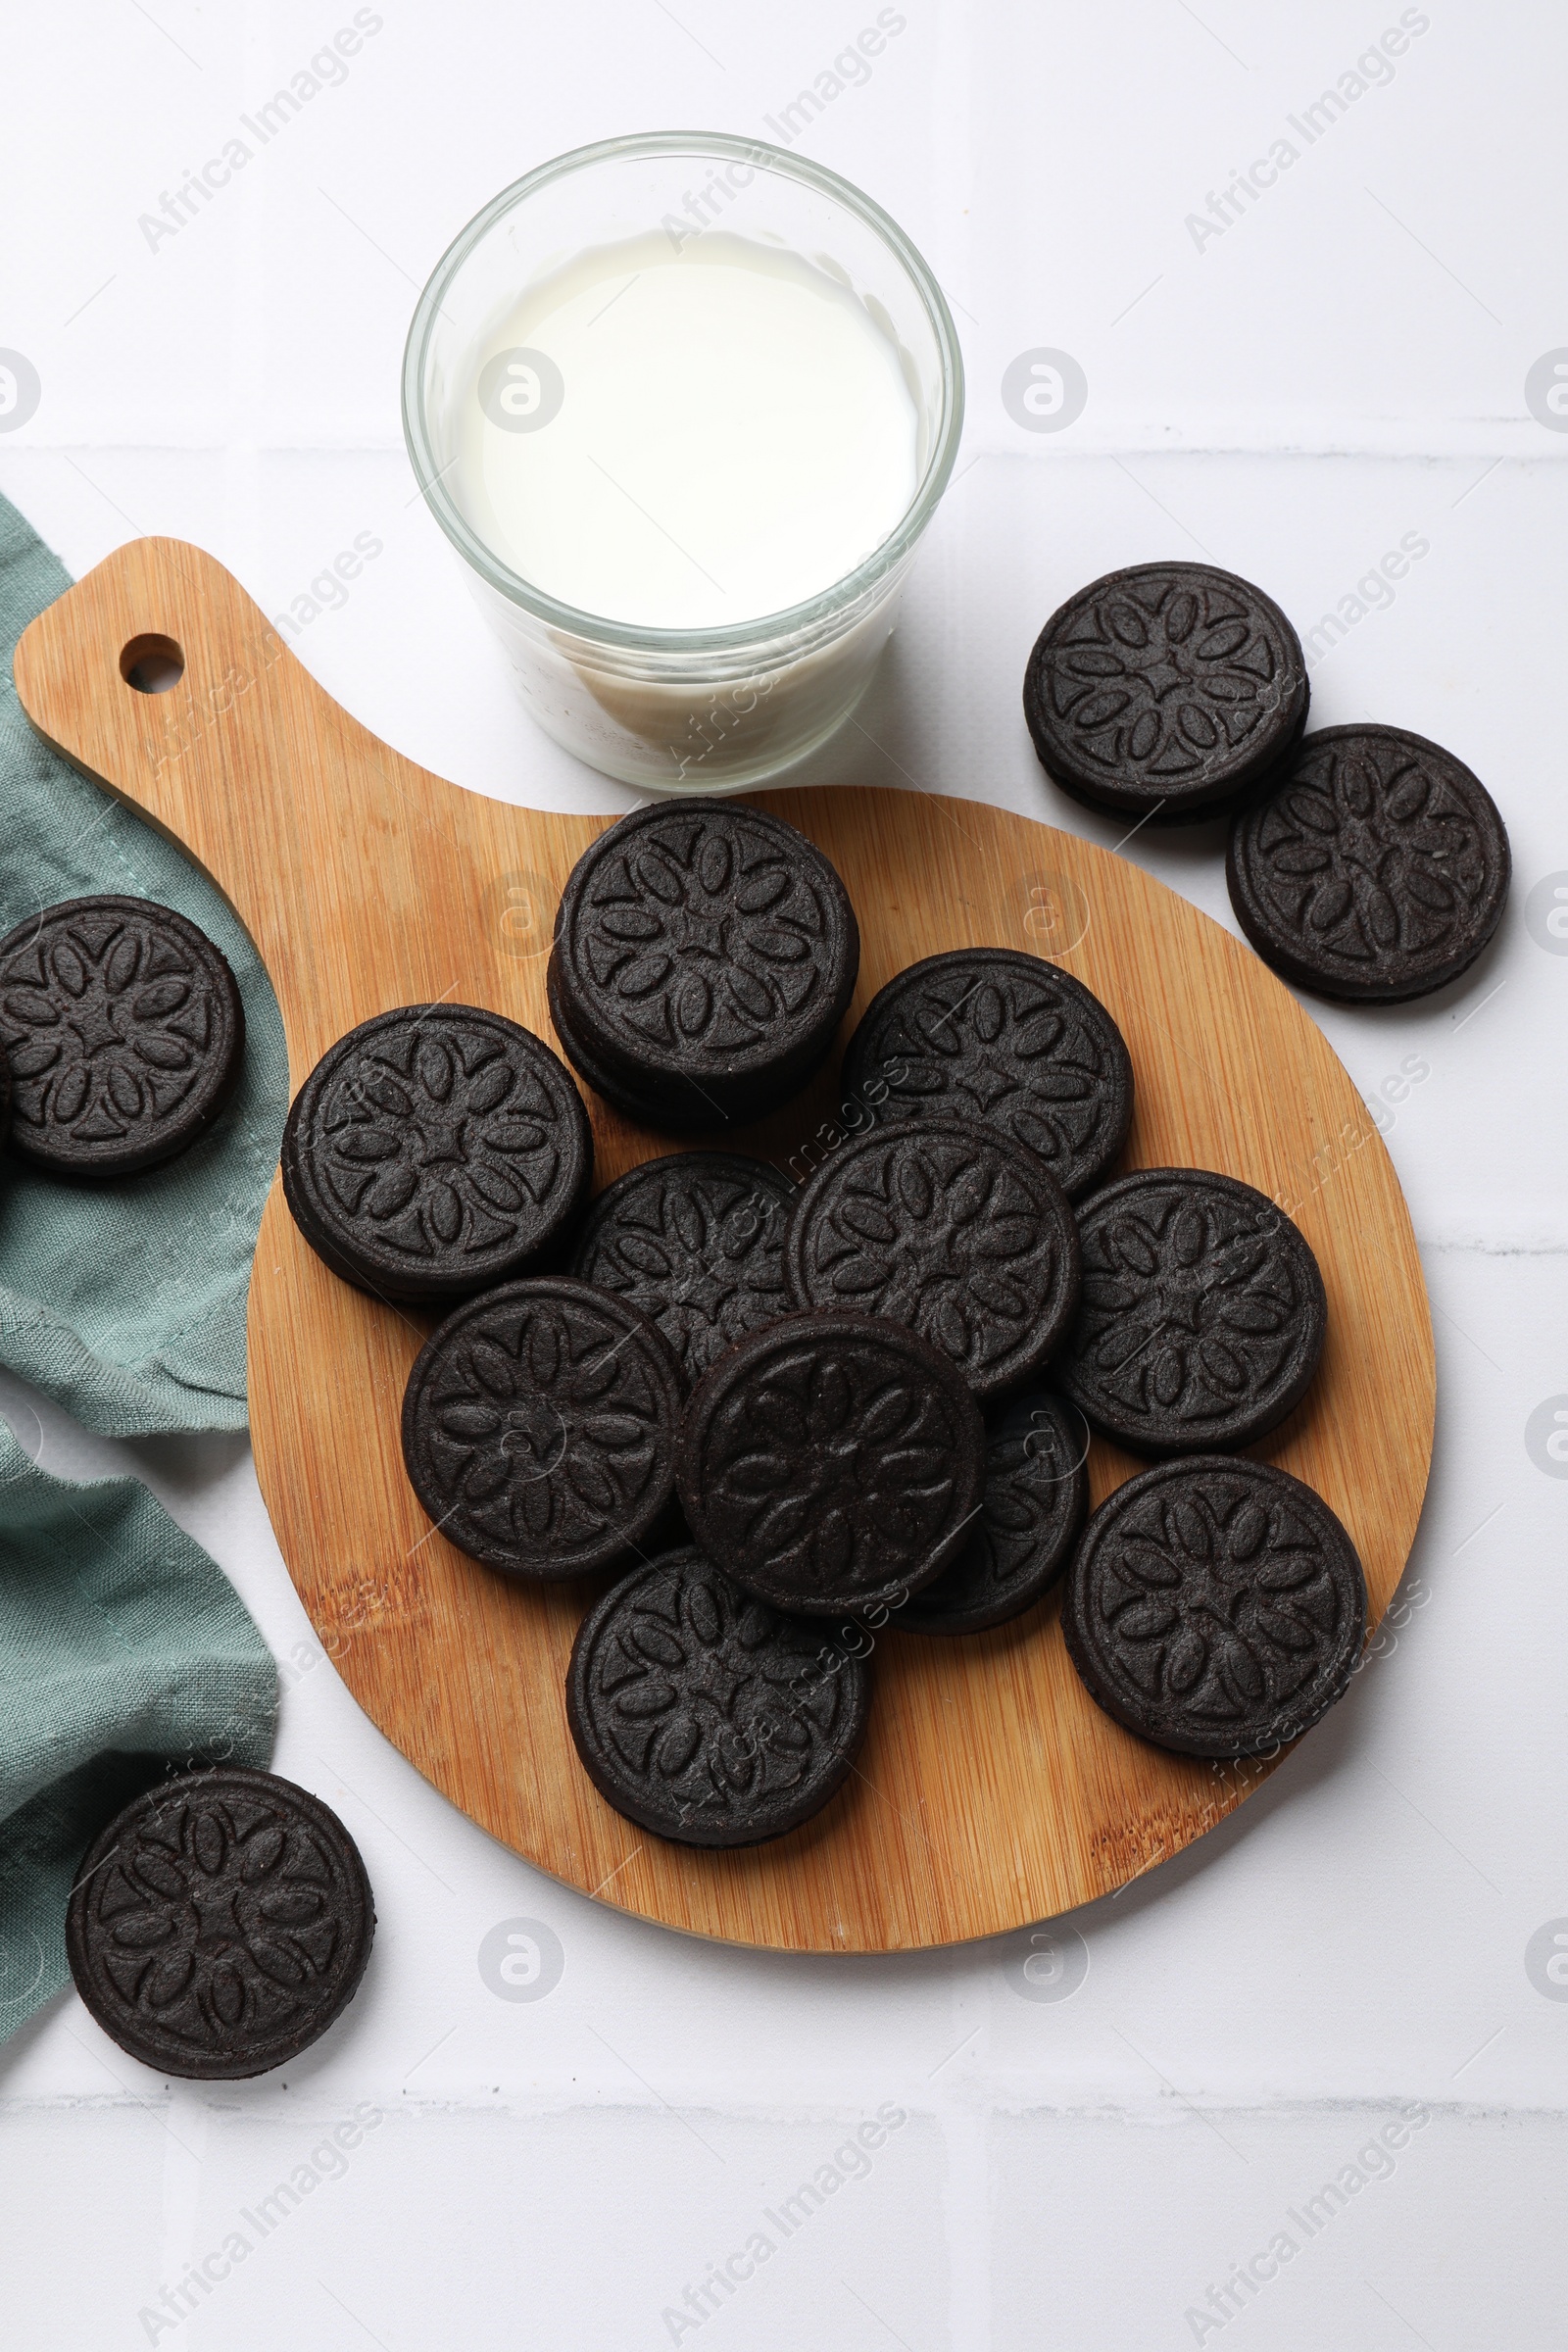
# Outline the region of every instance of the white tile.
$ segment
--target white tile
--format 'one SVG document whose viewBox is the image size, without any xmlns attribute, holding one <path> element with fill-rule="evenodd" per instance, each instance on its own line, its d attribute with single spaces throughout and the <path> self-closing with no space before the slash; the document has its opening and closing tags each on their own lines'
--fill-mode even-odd
<svg viewBox="0 0 1568 2352">
<path fill-rule="evenodd" d="M 1551 2220 L 1566 2154 L 1561 2117 L 1475 2115 L 1397 2100 L 1291 2113 L 1224 2109 L 1195 2117 L 1176 2108 L 1157 2120 L 1042 2111 L 998 2120 L 987 2147 L 994 2215 L 992 2342 L 998 2352 L 1021 2352 L 1045 2339 L 1068 2352 L 1100 2352 L 1107 2344 L 1159 2344 L 1314 2352 L 1327 2343 L 1390 2352 L 1419 2341 L 1447 2352 L 1553 2343 L 1565 2278 L 1562 2240 Z"/>
</svg>

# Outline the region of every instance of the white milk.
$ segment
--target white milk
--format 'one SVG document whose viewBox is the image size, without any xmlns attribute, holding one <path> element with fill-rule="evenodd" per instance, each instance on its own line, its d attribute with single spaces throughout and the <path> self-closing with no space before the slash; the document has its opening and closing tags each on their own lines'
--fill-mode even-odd
<svg viewBox="0 0 1568 2352">
<path fill-rule="evenodd" d="M 919 417 L 893 336 L 826 263 L 713 228 L 675 247 L 663 230 L 585 251 L 532 286 L 473 348 L 454 409 L 450 489 L 472 529 L 507 566 L 536 588 L 591 615 L 662 630 L 722 627 L 781 612 L 832 587 L 877 550 L 909 507 L 919 481 Z"/>
</svg>

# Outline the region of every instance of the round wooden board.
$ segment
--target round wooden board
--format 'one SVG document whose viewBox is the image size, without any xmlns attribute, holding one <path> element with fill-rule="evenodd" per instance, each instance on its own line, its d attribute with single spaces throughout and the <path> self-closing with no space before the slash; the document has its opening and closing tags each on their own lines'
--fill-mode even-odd
<svg viewBox="0 0 1568 2352">
<path fill-rule="evenodd" d="M 335 1281 L 296 1234 L 275 1183 L 262 1224 L 250 1298 L 250 1390 L 257 1468 L 284 1557 L 317 1630 L 363 1707 L 422 1774 L 496 1837 L 559 1879 L 637 1915 L 732 1941 L 800 1950 L 885 1951 L 978 1937 L 1043 1919 L 1112 1889 L 1201 1835 L 1261 1782 L 1269 1766 L 1213 1767 L 1165 1755 L 1123 1733 L 1088 1700 L 1066 1657 L 1054 1600 L 992 1635 L 943 1642 L 887 1633 L 876 1648 L 873 1723 L 856 1779 L 814 1825 L 746 1853 L 702 1853 L 650 1838 L 604 1804 L 577 1764 L 564 1718 L 562 1677 L 590 1587 L 531 1590 L 485 1571 L 434 1534 L 405 1481 L 397 1437 L 402 1389 L 427 1325 Z M 1252 954 L 1158 881 L 1087 842 L 975 803 L 855 786 L 765 796 L 832 858 L 858 906 L 864 951 L 853 1018 L 893 972 L 931 952 L 982 942 L 1028 949 L 1060 962 L 1104 1000 L 1128 1039 L 1138 1105 L 1125 1164 L 1199 1164 L 1250 1180 L 1296 1217 L 1318 1255 L 1330 1302 L 1328 1350 L 1309 1399 L 1258 1451 L 1314 1486 L 1350 1529 L 1365 1564 L 1374 1623 L 1390 1601 L 1413 1539 L 1429 1473 L 1435 1390 L 1432 1333 L 1414 1237 L 1394 1170 L 1353 1086 L 1317 1028 Z M 434 778 L 383 745 L 325 696 L 220 564 L 181 542 L 141 540 L 120 550 L 31 625 L 17 651 L 16 681 L 26 713 L 59 750 L 182 843 L 225 892 L 260 948 L 283 1009 L 293 1087 L 348 1027 L 388 1005 L 442 998 L 496 1007 L 549 1038 L 544 963 L 559 886 L 603 820 L 513 808 Z M 836 1088 L 827 1077 L 741 1143 L 799 1175 L 833 1143 Z M 671 1145 L 590 1099 L 601 1183 Z M 173 639 L 186 662 L 177 688 L 148 697 L 122 683 L 122 649 L 144 634 Z M 1089 1461 L 1096 1501 L 1140 1465 L 1098 1442 Z"/>
</svg>

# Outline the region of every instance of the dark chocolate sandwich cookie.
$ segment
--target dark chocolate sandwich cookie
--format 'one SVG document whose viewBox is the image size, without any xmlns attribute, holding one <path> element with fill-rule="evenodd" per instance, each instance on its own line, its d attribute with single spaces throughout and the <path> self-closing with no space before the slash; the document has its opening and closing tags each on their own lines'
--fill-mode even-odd
<svg viewBox="0 0 1568 2352">
<path fill-rule="evenodd" d="M 708 1107 L 704 1118 L 671 1116 L 654 1093 L 640 1094 L 616 1074 L 611 1073 L 575 1032 L 561 995 L 556 964 L 547 963 L 546 994 L 551 1020 L 563 1053 L 578 1079 L 635 1123 L 657 1131 L 703 1133 L 707 1128 L 719 1129 L 737 1123 L 716 1103 Z"/>
<path fill-rule="evenodd" d="M 1063 1622 L 1069 1653 L 1092 1697 L 1125 1728 L 1173 1752 L 1219 1759 L 1261 1754 L 1306 1732 L 1345 1693 L 1362 1647 L 1367 1606 L 1363 1570 L 1350 1538 L 1337 1516 L 1311 1489 L 1274 1466 L 1221 1456 L 1200 1456 L 1162 1464 L 1120 1486 L 1093 1516 L 1073 1558 L 1065 1588 Z"/>
<path fill-rule="evenodd" d="M 245 1023 L 239 991 L 222 954 L 191 921 L 172 909 L 130 897 L 97 896 L 69 900 L 25 920 L 0 942 L 0 1043 L 11 1072 L 12 1149 L 31 1162 L 62 1175 L 110 1177 L 130 1174 L 160 1163 L 188 1148 L 220 1112 L 238 1078 L 244 1054 Z"/>
<path fill-rule="evenodd" d="M 1035 1389 L 1022 1395 L 988 1431 L 983 1508 L 959 1558 L 899 1610 L 891 1622 L 901 1629 L 937 1636 L 969 1634 L 990 1629 L 1022 1614 L 1055 1583 L 1065 1567 L 1087 1510 L 1087 1428 L 1081 1416 L 1049 1392 Z"/>
<path fill-rule="evenodd" d="M 652 1081 L 641 1087 L 608 1067 L 601 1055 L 585 1043 L 563 999 L 558 966 L 554 959 L 547 967 L 547 1004 L 564 1054 L 580 1079 L 626 1118 L 657 1133 L 699 1136 L 719 1135 L 747 1126 L 776 1107 L 796 1090 L 794 1083 L 778 1075 L 722 1090 L 712 1081 L 687 1081 L 679 1088 Z"/>
<path fill-rule="evenodd" d="M 1316 1373 L 1326 1331 L 1326 1299 L 1316 1260 L 1298 1228 L 1260 1192 L 1228 1176 L 1200 1170 L 1143 1168 L 1103 1188 L 1080 1207 L 1084 1298 L 1069 1342 L 1053 1370 L 1057 1384 L 1099 1431 L 1132 1449 L 1156 1456 L 1245 1446 L 1275 1427 L 1302 1398 Z"/>
<path fill-rule="evenodd" d="M 599 1791 L 616 1810 L 661 1838 L 710 1848 L 752 1845 L 786 1834 L 816 1814 L 844 1785 L 863 1734 L 869 1710 L 869 1676 L 859 1658 L 822 1642 L 820 1630 L 781 1614 L 742 1591 L 695 1548 L 666 1553 L 612 1589 L 585 1618 L 574 1643 L 566 1683 L 568 1723 L 580 1759 Z"/>
<path fill-rule="evenodd" d="M 568 879 L 559 906 L 551 965 L 562 1042 L 569 1054 L 580 1047 L 605 1077 L 685 1124 L 713 1127 L 757 1113 L 804 1084 L 825 1056 L 855 989 L 860 944 L 854 911 L 834 867 L 802 834 L 779 818 L 727 800 L 655 805 L 618 821 L 585 853 Z"/>
<path fill-rule="evenodd" d="M 987 1120 L 1042 1160 L 1070 1198 L 1103 1175 L 1122 1150 L 1133 1113 L 1133 1074 L 1127 1049 L 1111 1014 L 1078 980 L 1038 956 L 1006 949 L 977 948 L 934 956 L 902 971 L 875 996 L 854 1033 L 844 1060 L 842 1090 L 848 1102 L 865 1102 L 879 1120 L 947 1115 Z"/>
<path fill-rule="evenodd" d="M 459 1306 L 433 1333 L 413 1364 L 402 1410 L 402 1446 L 408 1476 L 421 1503 L 449 1542 L 489 1566 L 526 1577 L 558 1581 L 615 1565 L 656 1527 L 671 1498 L 683 1382 L 673 1352 L 654 1323 L 629 1302 L 567 1277 L 550 1276 L 504 1286 Z"/>
<path fill-rule="evenodd" d="M 1300 641 L 1279 606 L 1250 582 L 1208 564 L 1170 563 L 1134 566 L 1103 576 L 1073 596 L 1049 619 L 1030 657 L 1024 690 L 1025 714 L 1038 756 L 1056 784 L 1095 808 L 1165 822 L 1215 814 L 1259 782 L 1294 743 L 1305 723 L 1309 684 Z"/>
<path fill-rule="evenodd" d="M 797 1304 L 818 1308 L 851 1307 L 906 1324 L 953 1360 L 978 1397 L 995 1397 L 1038 1372 L 1065 1338 L 1079 1299 L 1079 1244 L 1071 1207 L 1040 1160 L 988 1124 L 945 1118 L 876 1129 L 833 1152 L 801 1193 L 786 1238 L 785 1268 Z"/>
<path fill-rule="evenodd" d="M 1365 724 L 1328 729 L 1306 738 L 1265 796 L 1237 819 L 1230 838 L 1226 874 L 1235 914 L 1255 950 L 1284 977 L 1323 997 L 1360 1003 L 1397 1003 L 1435 991 L 1459 976 L 1480 955 L 1496 930 L 1507 896 L 1511 862 L 1507 834 L 1494 799 L 1466 765 L 1433 742 L 1396 728 Z"/>
<path fill-rule="evenodd" d="M 579 1279 L 626 1298 L 654 1319 L 679 1356 L 688 1381 L 694 1384 L 728 1346 L 790 1310 L 782 1260 L 784 1231 L 796 1189 L 775 1167 L 748 1156 L 714 1152 L 681 1152 L 648 1161 L 622 1175 L 595 1200 L 574 1250 L 570 1270 Z"/>
<path fill-rule="evenodd" d="M 903 1325 L 860 1314 L 831 1312 L 792 1316 L 739 1343 L 715 1363 L 693 1394 L 682 1425 L 677 1469 L 679 1494 L 691 1532 L 707 1555 L 756 1595 L 798 1615 L 825 1615 L 874 1605 L 898 1605 L 958 1555 L 983 1494 L 985 1442 L 983 1421 L 954 1365 Z"/>
<path fill-rule="evenodd" d="M 443 1303 L 532 1269 L 566 1236 L 587 1195 L 594 1165 L 591 1131 L 578 1090 L 556 1054 L 528 1030 L 489 1010 L 445 1003 L 396 1008 L 360 1025 L 331 1047 L 303 1085 L 285 1123 L 281 1167 L 285 1198 L 302 1234 L 336 1274 L 381 1298 L 414 1303 Z"/>
<path fill-rule="evenodd" d="M 66 1938 L 70 1970 L 83 2002 L 107 2034 L 134 2058 L 168 2076 L 213 2081 L 257 2077 L 295 2057 L 326 2032 L 354 1996 L 368 1963 L 375 1922 L 371 1890 L 358 1849 L 337 1816 L 310 1792 L 269 1772 L 222 1766 L 194 1771 L 152 1787 L 109 1824 L 83 1857 L 67 1910 Z"/>
</svg>

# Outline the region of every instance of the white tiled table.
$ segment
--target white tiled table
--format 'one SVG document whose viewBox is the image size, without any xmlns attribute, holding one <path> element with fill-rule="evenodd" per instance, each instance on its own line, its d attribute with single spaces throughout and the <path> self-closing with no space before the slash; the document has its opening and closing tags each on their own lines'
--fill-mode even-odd
<svg viewBox="0 0 1568 2352">
<path fill-rule="evenodd" d="M 285 615 L 361 533 L 380 544 L 359 580 L 298 630 L 301 657 L 350 709 L 419 760 L 484 793 L 563 808 L 628 803 L 530 731 L 407 473 L 396 424 L 397 363 L 416 290 L 451 234 L 496 188 L 555 151 L 619 130 L 690 122 L 763 134 L 780 120 L 905 221 L 954 297 L 971 372 L 967 442 L 884 672 L 831 773 L 983 798 L 1114 840 L 1042 781 L 1017 711 L 1026 648 L 1060 595 L 1114 564 L 1202 552 L 1265 584 L 1312 638 L 1315 720 L 1377 715 L 1448 742 L 1489 781 L 1511 824 L 1517 887 L 1500 941 L 1457 989 L 1394 1011 L 1312 1010 L 1386 1123 L 1426 1258 L 1442 1366 L 1437 1463 L 1396 1642 L 1263 1791 L 1195 1850 L 1058 1929 L 1070 1998 L 1030 1999 L 1019 1940 L 890 1961 L 800 1960 L 710 1947 L 624 1920 L 536 1875 L 447 1807 L 362 1718 L 309 1634 L 238 1441 L 111 1446 L 4 1383 L 0 1405 L 53 1470 L 137 1469 L 233 1576 L 285 1665 L 279 1766 L 339 1807 L 367 1853 L 381 1921 L 372 1972 L 347 2021 L 280 2082 L 172 2090 L 122 2058 L 67 1996 L 0 2050 L 0 2314 L 16 2346 L 553 2347 L 1143 2352 L 1199 2341 L 1263 2352 L 1544 2352 L 1567 2343 L 1568 2007 L 1526 1973 L 1532 1936 L 1568 1913 L 1565 1485 L 1526 1451 L 1526 1422 L 1568 1385 L 1563 1065 L 1568 961 L 1527 910 L 1535 886 L 1568 867 L 1562 723 L 1568 442 L 1526 406 L 1526 372 L 1568 338 L 1560 194 L 1567 20 L 1541 0 L 1286 12 L 1253 0 L 1123 0 L 1090 9 L 908 0 L 866 79 L 833 66 L 878 10 L 811 0 L 766 15 L 709 0 L 605 0 L 590 9 L 380 5 L 350 65 L 261 143 L 242 128 L 355 12 L 97 0 L 7 24 L 3 344 L 38 369 L 38 413 L 0 444 L 0 482 L 78 573 L 134 530 L 197 539 Z M 1001 399 L 1007 364 L 1042 347 L 1078 360 L 1089 403 L 1059 434 L 1022 430 Z M 545 1998 L 503 2000 L 479 1972 L 483 1938 L 514 1919 L 552 1931 L 564 1968 Z M 1211 847 L 1143 832 L 1125 852 L 1231 923 Z M 254 152 L 192 220 L 153 239 L 138 220 L 238 135 Z M 1386 551 L 1420 540 L 1392 603 L 1358 587 Z M 1253 195 L 1207 209 L 1259 157 Z"/>
</svg>

